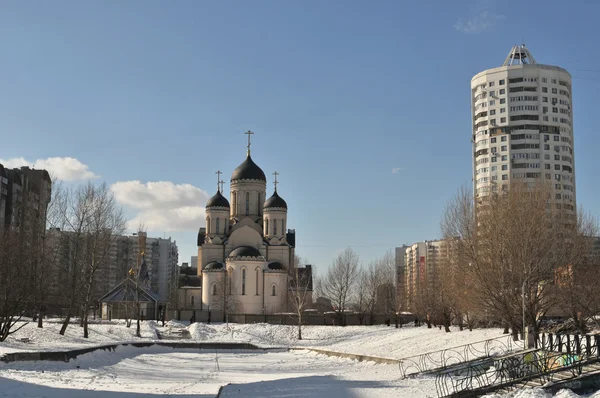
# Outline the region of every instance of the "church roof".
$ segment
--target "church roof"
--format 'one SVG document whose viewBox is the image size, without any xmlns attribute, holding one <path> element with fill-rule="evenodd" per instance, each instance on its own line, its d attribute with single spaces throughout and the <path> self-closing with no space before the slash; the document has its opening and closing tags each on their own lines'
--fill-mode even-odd
<svg viewBox="0 0 600 398">
<path fill-rule="evenodd" d="M 221 194 L 220 190 L 218 190 L 216 194 L 209 199 L 206 204 L 206 208 L 219 207 L 231 208 L 230 207 L 230 205 L 227 199 Z"/>
<path fill-rule="evenodd" d="M 214 270 L 219 270 L 224 268 L 224 267 L 223 263 L 217 261 L 213 261 L 208 263 L 204 266 L 203 270 L 207 271 Z"/>
<path fill-rule="evenodd" d="M 262 169 L 257 165 L 253 161 L 249 153 L 244 162 L 237 167 L 232 174 L 231 181 L 238 180 L 257 180 L 266 182 L 266 177 Z"/>
<path fill-rule="evenodd" d="M 279 196 L 276 190 L 271 197 L 265 201 L 263 208 L 282 208 L 287 209 L 287 204 L 284 199 Z"/>
<path fill-rule="evenodd" d="M 258 249 L 255 248 L 250 246 L 241 246 L 236 248 L 229 253 L 228 258 L 234 258 L 241 259 L 245 257 L 248 258 L 253 258 L 262 257 L 262 256 Z"/>
<path fill-rule="evenodd" d="M 127 278 L 98 300 L 101 302 L 130 302 L 138 300 L 141 302 L 159 302 L 158 298 L 151 291 L 146 289 L 139 283 L 137 283 L 130 278 Z M 135 294 L 137 289 L 137 295 Z"/>
</svg>

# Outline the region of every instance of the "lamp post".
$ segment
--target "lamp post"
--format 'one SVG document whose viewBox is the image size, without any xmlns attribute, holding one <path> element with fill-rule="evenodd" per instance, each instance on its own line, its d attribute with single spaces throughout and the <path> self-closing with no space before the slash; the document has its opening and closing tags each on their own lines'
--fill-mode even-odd
<svg viewBox="0 0 600 398">
<path fill-rule="evenodd" d="M 526 341 L 527 343 L 525 327 L 526 323 L 525 308 L 525 291 L 526 283 L 524 279 L 522 286 L 522 311 L 523 323 L 522 336 L 524 349 L 526 349 Z"/>
</svg>

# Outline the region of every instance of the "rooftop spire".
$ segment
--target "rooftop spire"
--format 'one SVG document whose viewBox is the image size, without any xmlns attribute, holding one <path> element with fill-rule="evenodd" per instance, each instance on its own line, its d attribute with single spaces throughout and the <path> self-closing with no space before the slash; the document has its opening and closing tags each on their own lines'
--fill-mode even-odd
<svg viewBox="0 0 600 398">
<path fill-rule="evenodd" d="M 214 173 L 217 174 L 218 178 L 217 179 L 217 188 L 218 192 L 221 192 L 220 183 L 221 183 L 220 179 L 220 175 L 223 173 L 219 170 L 218 171 Z"/>
<path fill-rule="evenodd" d="M 506 66 L 528 64 L 536 64 L 536 62 L 530 51 L 526 48 L 524 43 L 521 45 L 514 45 L 505 60 L 502 66 Z"/>
<path fill-rule="evenodd" d="M 220 191 L 223 192 L 223 188 L 224 182 L 225 181 L 221 180 L 220 183 L 221 186 L 219 187 L 221 188 Z"/>
<path fill-rule="evenodd" d="M 274 189 L 276 193 L 277 191 L 277 183 L 278 185 L 277 176 L 280 174 L 276 171 L 272 174 L 275 176 L 274 181 Z"/>
<path fill-rule="evenodd" d="M 243 134 L 249 135 L 248 136 L 247 154 L 248 156 L 250 155 L 251 137 L 254 133 L 252 131 L 248 130 L 248 131 Z"/>
</svg>

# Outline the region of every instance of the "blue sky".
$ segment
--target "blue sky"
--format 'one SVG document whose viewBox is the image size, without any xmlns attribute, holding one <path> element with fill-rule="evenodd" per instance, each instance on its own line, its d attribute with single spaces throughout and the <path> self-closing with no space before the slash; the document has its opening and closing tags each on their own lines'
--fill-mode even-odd
<svg viewBox="0 0 600 398">
<path fill-rule="evenodd" d="M 600 215 L 597 153 L 600 143 L 595 115 L 600 107 L 600 60 L 596 25 L 600 4 L 579 2 L 518 1 L 301 1 L 44 1 L 4 1 L 0 7 L 0 91 L 0 158 L 6 164 L 33 163 L 52 168 L 75 183 L 90 177 L 109 183 L 134 222 L 143 221 L 152 235 L 176 238 L 182 262 L 195 253 L 196 228 L 203 226 L 202 204 L 216 190 L 215 170 L 224 170 L 227 183 L 234 168 L 244 160 L 246 140 L 243 131 L 254 130 L 253 157 L 270 178 L 275 169 L 280 173 L 279 192 L 289 205 L 288 227 L 297 229 L 297 253 L 324 270 L 344 247 L 353 247 L 365 263 L 400 244 L 439 237 L 439 221 L 446 204 L 461 184 L 471 184 L 471 163 L 469 82 L 476 72 L 501 65 L 511 46 L 524 40 L 538 62 L 562 66 L 573 74 L 574 122 L 578 204 L 595 214 Z"/>
</svg>

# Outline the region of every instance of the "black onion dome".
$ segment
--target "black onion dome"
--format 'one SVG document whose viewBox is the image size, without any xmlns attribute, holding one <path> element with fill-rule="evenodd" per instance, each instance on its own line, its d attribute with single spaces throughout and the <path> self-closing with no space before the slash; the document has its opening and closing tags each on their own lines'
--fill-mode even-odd
<svg viewBox="0 0 600 398">
<path fill-rule="evenodd" d="M 248 155 L 244 162 L 237 167 L 232 174 L 231 181 L 238 180 L 258 180 L 266 182 L 266 177 L 263 171 L 259 166 L 254 163 L 249 154 Z"/>
<path fill-rule="evenodd" d="M 268 268 L 271 270 L 285 270 L 285 269 L 284 265 L 280 262 L 275 261 L 268 264 Z"/>
<path fill-rule="evenodd" d="M 263 208 L 283 208 L 287 209 L 287 204 L 284 199 L 282 199 L 278 194 L 276 190 L 271 197 L 264 202 Z"/>
<path fill-rule="evenodd" d="M 230 205 L 227 199 L 222 195 L 220 191 L 216 191 L 218 192 L 208 200 L 206 204 L 206 208 L 217 207 L 221 207 L 230 208 Z"/>
<path fill-rule="evenodd" d="M 223 263 L 215 261 L 213 261 L 208 263 L 207 263 L 204 268 L 204 270 L 208 271 L 213 270 L 219 270 L 224 268 L 224 267 Z"/>
<path fill-rule="evenodd" d="M 228 256 L 229 258 L 246 257 L 259 257 L 262 255 L 261 254 L 258 249 L 255 248 L 250 246 L 240 246 L 231 251 L 229 255 Z"/>
</svg>

